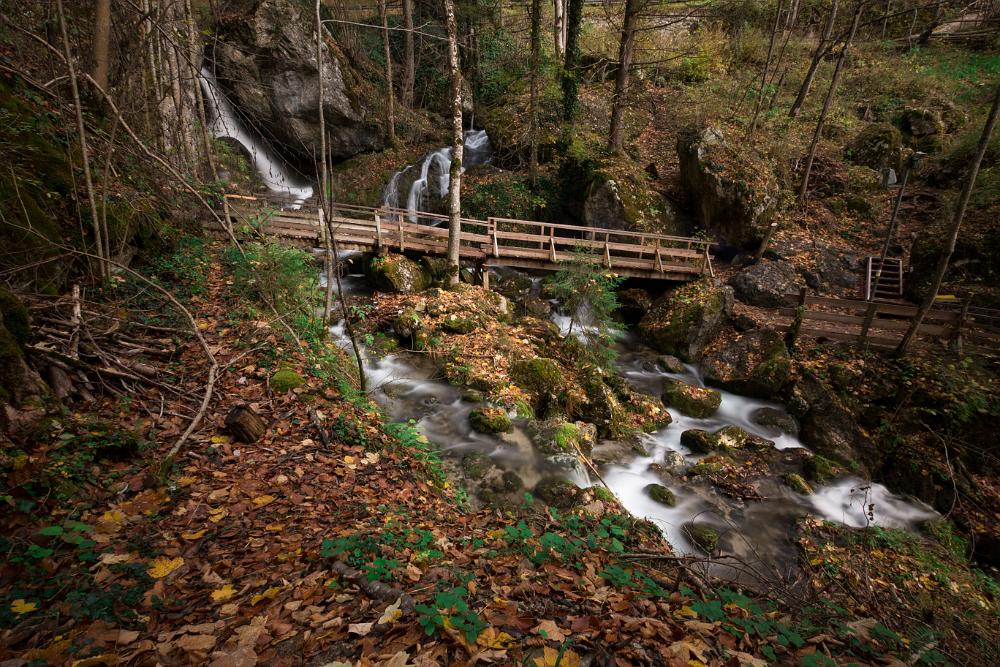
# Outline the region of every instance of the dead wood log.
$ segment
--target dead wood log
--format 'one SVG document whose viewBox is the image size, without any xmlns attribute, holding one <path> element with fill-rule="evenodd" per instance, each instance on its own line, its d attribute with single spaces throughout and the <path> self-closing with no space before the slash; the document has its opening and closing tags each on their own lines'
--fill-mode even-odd
<svg viewBox="0 0 1000 667">
<path fill-rule="evenodd" d="M 408 593 L 378 581 L 369 581 L 365 574 L 341 561 L 334 561 L 330 569 L 357 586 L 369 597 L 377 601 L 393 603 L 400 599 L 400 608 L 411 613 L 414 609 L 414 600 Z"/>
<path fill-rule="evenodd" d="M 225 420 L 225 425 L 228 432 L 236 440 L 247 444 L 251 444 L 257 441 L 265 434 L 267 427 L 264 421 L 249 406 L 239 406 L 232 409 L 228 414 Z"/>
</svg>

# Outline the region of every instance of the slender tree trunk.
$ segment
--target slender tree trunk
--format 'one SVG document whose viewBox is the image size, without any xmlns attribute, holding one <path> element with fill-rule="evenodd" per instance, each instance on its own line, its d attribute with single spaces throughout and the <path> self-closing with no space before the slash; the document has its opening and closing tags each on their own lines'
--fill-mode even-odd
<svg viewBox="0 0 1000 667">
<path fill-rule="evenodd" d="M 97 209 L 96 197 L 90 165 L 90 157 L 78 83 L 65 18 L 62 0 L 56 0 L 59 23 L 68 70 L 81 148 L 81 153 L 86 189 L 91 216 L 92 226 L 95 237 L 96 255 L 99 259 L 98 266 L 99 275 L 103 278 L 108 278 L 110 273 L 100 221 Z"/>
<path fill-rule="evenodd" d="M 819 66 L 827 50 L 835 24 L 840 0 L 833 0 L 823 35 L 815 51 L 805 78 L 799 90 L 796 98 L 789 111 L 789 117 L 794 118 L 798 116 L 815 78 Z"/>
<path fill-rule="evenodd" d="M 636 31 L 641 5 L 641 0 L 626 0 L 625 10 L 619 52 L 619 67 L 616 78 L 614 96 L 612 102 L 612 107 L 609 137 L 609 150 L 619 153 L 624 150 L 624 113 L 627 103 L 627 96 L 630 79 L 630 71 L 634 50 Z"/>
<path fill-rule="evenodd" d="M 975 185 L 983 158 L 987 150 L 1000 113 L 1000 84 L 998 84 L 990 111 L 980 138 L 975 156 L 959 198 L 952 221 L 947 244 L 942 250 L 937 267 L 928 292 L 917 313 L 896 350 L 897 357 L 905 354 L 927 313 L 933 305 L 948 269 L 951 257 L 954 251 L 964 216 Z"/>
<path fill-rule="evenodd" d="M 582 18 L 584 0 L 569 0 L 568 9 L 567 34 L 565 60 L 562 75 L 563 105 L 563 119 L 571 124 L 574 120 L 578 110 L 578 70 L 580 61 L 579 35 Z"/>
<path fill-rule="evenodd" d="M 827 116 L 839 82 L 845 60 L 852 42 L 856 34 L 867 0 L 860 0 L 854 14 L 851 28 L 837 61 L 829 89 L 819 118 L 817 123 L 807 157 L 804 173 L 799 192 L 799 203 L 804 203 L 807 195 L 809 180 L 818 145 Z"/>
<path fill-rule="evenodd" d="M 565 13 L 566 9 L 565 0 L 554 0 L 554 22 L 553 26 L 554 34 L 554 43 L 555 57 L 560 60 L 563 58 L 565 50 Z"/>
<path fill-rule="evenodd" d="M 107 90 L 110 66 L 110 51 L 111 29 L 111 0 L 97 0 L 95 4 L 94 47 L 94 78 L 102 88 Z"/>
<path fill-rule="evenodd" d="M 537 186 L 538 172 L 538 136 L 539 132 L 538 103 L 538 85 L 541 44 L 541 0 L 532 0 L 531 11 L 531 61 L 529 115 L 530 148 L 529 169 L 531 183 L 532 187 Z"/>
<path fill-rule="evenodd" d="M 762 73 L 753 115 L 748 132 L 752 135 L 755 130 L 759 115 L 764 104 L 765 90 L 768 76 L 771 65 L 783 8 L 783 0 L 779 0 L 775 10 L 775 17 L 770 38 L 767 55 Z"/>
<path fill-rule="evenodd" d="M 387 88 L 388 102 L 388 141 L 390 146 L 396 146 L 395 119 L 395 100 L 393 72 L 388 25 L 386 0 L 379 0 L 379 7 L 381 20 L 385 63 L 385 72 Z"/>
<path fill-rule="evenodd" d="M 461 179 L 464 145 L 462 111 L 462 98 L 461 87 L 462 77 L 460 69 L 456 26 L 453 0 L 444 0 L 444 7 L 448 39 L 449 66 L 451 79 L 452 117 L 452 159 L 450 171 L 449 204 L 449 231 L 447 253 L 449 283 L 453 285 L 458 284 L 460 267 L 461 201 Z"/>
<path fill-rule="evenodd" d="M 404 57 L 401 96 L 402 104 L 407 107 L 412 107 L 414 101 L 415 69 L 414 57 L 413 20 L 413 0 L 402 0 L 402 7 L 404 31 Z"/>
</svg>

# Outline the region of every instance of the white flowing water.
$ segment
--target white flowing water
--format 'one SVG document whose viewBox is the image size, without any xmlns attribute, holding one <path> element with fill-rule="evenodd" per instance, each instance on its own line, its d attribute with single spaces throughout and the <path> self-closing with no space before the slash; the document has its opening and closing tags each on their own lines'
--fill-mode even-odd
<svg viewBox="0 0 1000 667">
<path fill-rule="evenodd" d="M 313 195 L 313 187 L 301 178 L 296 177 L 277 153 L 247 129 L 244 123 L 238 116 L 235 109 L 219 86 L 214 74 L 206 65 L 201 71 L 200 81 L 205 101 L 209 130 L 215 138 L 230 138 L 242 145 L 249 155 L 255 171 L 268 189 L 284 198 L 290 199 L 291 208 L 297 208 Z"/>
<path fill-rule="evenodd" d="M 410 212 L 409 220 L 414 223 L 419 223 L 417 211 L 433 211 L 439 202 L 432 199 L 442 199 L 449 191 L 452 150 L 449 146 L 428 152 L 416 165 L 409 165 L 393 174 L 383 193 L 383 205 L 395 208 L 403 208 Z M 470 167 L 486 164 L 492 159 L 492 149 L 486 130 L 469 130 L 464 133 L 464 144 L 463 171 Z"/>
</svg>

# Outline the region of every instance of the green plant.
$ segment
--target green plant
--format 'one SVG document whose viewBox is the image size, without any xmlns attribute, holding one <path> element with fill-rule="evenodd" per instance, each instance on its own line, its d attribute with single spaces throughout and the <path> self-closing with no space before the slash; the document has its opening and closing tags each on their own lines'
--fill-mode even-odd
<svg viewBox="0 0 1000 667">
<path fill-rule="evenodd" d="M 418 621 L 428 636 L 432 636 L 441 629 L 445 627 L 446 622 L 462 633 L 468 642 L 474 643 L 482 630 L 489 626 L 470 608 L 466 598 L 470 595 L 467 588 L 459 586 L 448 590 L 439 591 L 435 596 L 434 605 L 416 605 L 415 609 L 418 615 Z"/>
</svg>

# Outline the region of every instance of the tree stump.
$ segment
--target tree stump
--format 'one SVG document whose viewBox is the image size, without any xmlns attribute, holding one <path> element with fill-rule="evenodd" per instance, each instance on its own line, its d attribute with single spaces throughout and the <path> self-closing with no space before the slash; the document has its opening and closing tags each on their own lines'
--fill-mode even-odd
<svg viewBox="0 0 1000 667">
<path fill-rule="evenodd" d="M 226 417 L 225 422 L 226 429 L 235 440 L 248 444 L 252 444 L 261 438 L 266 430 L 266 423 L 248 406 L 239 406 L 233 408 Z"/>
</svg>

